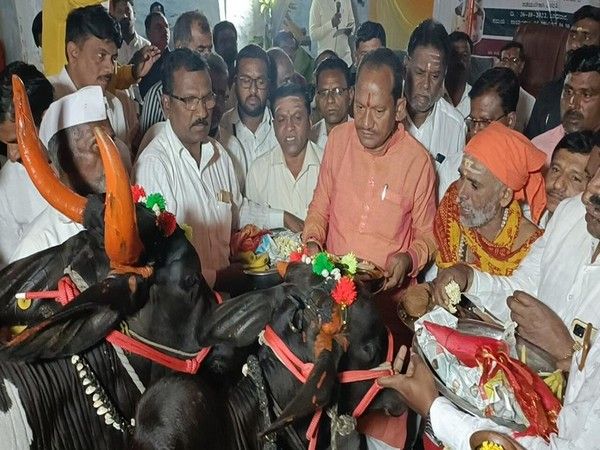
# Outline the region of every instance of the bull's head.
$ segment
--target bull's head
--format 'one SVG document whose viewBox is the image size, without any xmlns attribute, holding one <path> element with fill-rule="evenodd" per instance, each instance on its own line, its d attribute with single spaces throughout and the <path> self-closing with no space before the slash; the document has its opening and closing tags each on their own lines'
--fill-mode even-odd
<svg viewBox="0 0 600 450">
<path fill-rule="evenodd" d="M 330 350 L 325 350 L 315 353 L 315 344 L 321 332 L 324 321 L 321 308 L 326 309 L 331 302 L 329 289 L 324 286 L 322 277 L 314 275 L 310 267 L 302 263 L 289 265 L 283 284 L 266 290 L 243 295 L 226 302 L 215 311 L 208 321 L 204 338 L 209 343 L 231 341 L 240 346 L 246 345 L 253 341 L 262 329 L 269 324 L 288 347 L 301 361 L 314 363 L 313 369 L 304 385 L 299 390 L 297 382 L 280 364 L 274 363 L 271 351 L 262 348 L 259 355 L 263 364 L 265 378 L 269 380 L 270 390 L 280 403 L 288 405 L 269 431 L 279 428 L 297 419 L 302 419 L 318 409 L 337 401 L 339 414 L 351 414 L 374 381 L 368 381 L 340 385 L 337 378 L 338 372 L 350 370 L 367 370 L 379 366 L 386 358 L 388 340 L 386 330 L 370 299 L 370 293 L 360 286 L 357 302 L 346 309 L 346 325 L 341 339 L 334 339 Z M 399 395 L 392 391 L 385 390 L 380 392 L 369 409 L 385 409 L 389 414 L 399 415 L 405 410 Z"/>
<path fill-rule="evenodd" d="M 94 344 L 125 317 L 129 318 L 131 327 L 165 345 L 174 345 L 169 339 L 190 336 L 180 349 L 189 352 L 198 350 L 197 331 L 201 318 L 214 303 L 214 296 L 202 276 L 199 258 L 180 227 L 166 237 L 160 229 L 154 213 L 140 204 L 134 204 L 128 177 L 113 141 L 100 128 L 94 131 L 105 170 L 106 192 L 105 196 L 93 195 L 84 198 L 73 192 L 58 179 L 48 163 L 37 136 L 24 87 L 20 79 L 13 77 L 13 82 L 17 137 L 23 162 L 32 180 L 42 195 L 52 206 L 71 219 L 84 225 L 86 229 L 62 245 L 17 262 L 5 269 L 1 276 L 15 272 L 15 266 L 28 269 L 21 278 L 22 284 L 10 282 L 12 287 L 3 293 L 3 300 L 15 302 L 14 293 L 27 289 L 27 283 L 37 290 L 36 281 L 54 288 L 65 267 L 69 266 L 80 274 L 90 287 L 58 313 L 34 326 L 6 349 L 11 356 L 30 359 L 63 356 L 78 352 Z M 38 313 L 48 304 L 48 300 L 38 300 Z M 94 330 L 81 333 L 85 323 L 87 328 L 93 326 Z M 0 310 L 15 311 L 9 306 L 4 305 Z M 49 339 L 54 345 L 48 347 Z"/>
</svg>

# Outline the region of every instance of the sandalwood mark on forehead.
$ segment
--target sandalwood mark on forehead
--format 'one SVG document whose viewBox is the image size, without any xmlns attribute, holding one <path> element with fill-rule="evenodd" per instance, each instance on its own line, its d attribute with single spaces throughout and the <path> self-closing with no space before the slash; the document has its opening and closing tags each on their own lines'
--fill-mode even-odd
<svg viewBox="0 0 600 450">
<path fill-rule="evenodd" d="M 368 93 L 367 100 L 367 105 L 365 106 L 370 107 L 371 107 L 371 103 L 372 93 Z"/>
<path fill-rule="evenodd" d="M 463 160 L 463 169 L 467 169 L 466 170 L 471 172 L 476 175 L 480 175 L 484 174 L 486 170 L 484 166 L 482 165 L 477 161 L 468 156 L 465 156 Z"/>
</svg>

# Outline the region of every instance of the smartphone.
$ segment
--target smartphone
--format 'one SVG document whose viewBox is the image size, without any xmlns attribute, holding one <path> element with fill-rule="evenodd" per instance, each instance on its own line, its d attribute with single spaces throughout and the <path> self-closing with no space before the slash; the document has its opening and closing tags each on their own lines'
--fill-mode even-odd
<svg viewBox="0 0 600 450">
<path fill-rule="evenodd" d="M 580 320 L 576 318 L 572 321 L 571 328 L 571 333 L 576 342 L 583 345 L 583 340 L 585 332 L 587 325 L 587 323 Z M 591 342 L 595 337 L 598 329 L 592 326 Z"/>
</svg>

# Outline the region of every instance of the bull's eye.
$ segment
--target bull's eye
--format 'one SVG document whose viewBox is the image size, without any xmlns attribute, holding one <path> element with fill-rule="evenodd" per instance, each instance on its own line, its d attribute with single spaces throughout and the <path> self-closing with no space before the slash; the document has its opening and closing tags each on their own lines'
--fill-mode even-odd
<svg viewBox="0 0 600 450">
<path fill-rule="evenodd" d="M 186 276 L 185 277 L 183 281 L 184 287 L 185 290 L 190 289 L 196 284 L 197 280 L 197 276 L 195 274 L 191 274 Z"/>
</svg>

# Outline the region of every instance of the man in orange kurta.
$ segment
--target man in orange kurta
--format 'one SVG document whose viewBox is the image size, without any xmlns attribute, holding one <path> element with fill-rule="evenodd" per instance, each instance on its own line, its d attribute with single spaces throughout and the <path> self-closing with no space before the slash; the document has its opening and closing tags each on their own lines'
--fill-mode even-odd
<svg viewBox="0 0 600 450">
<path fill-rule="evenodd" d="M 372 56 L 360 73 L 363 77 L 357 81 L 354 108 L 355 121 L 338 126 L 329 135 L 316 189 L 308 211 L 302 238 L 312 252 L 323 246 L 330 253 L 342 255 L 351 251 L 359 257 L 370 261 L 384 269 L 388 273 L 387 290 L 399 286 L 408 278 L 414 278 L 431 259 L 435 249 L 432 227 L 435 213 L 435 173 L 428 153 L 423 146 L 406 132 L 400 121 L 405 115 L 405 101 L 396 90 L 394 76 L 389 62 L 376 60 Z"/>
<path fill-rule="evenodd" d="M 435 211 L 435 173 L 428 151 L 405 131 L 401 122 L 406 115 L 406 101 L 402 96 L 401 63 L 390 49 L 380 48 L 367 54 L 359 67 L 354 100 L 354 121 L 336 127 L 329 135 L 314 196 L 309 208 L 303 232 L 303 240 L 311 254 L 324 247 L 331 253 L 341 255 L 351 251 L 361 258 L 369 260 L 386 271 L 385 295 L 379 295 L 375 300 L 382 316 L 396 337 L 408 337 L 400 328 L 392 298 L 398 287 L 414 278 L 432 258 L 435 248 L 432 228 Z M 369 436 L 397 448 L 402 448 L 406 437 L 405 417 L 389 418 L 379 414 L 372 414 L 362 418 L 359 429 Z"/>
</svg>

